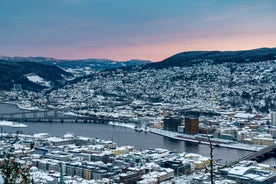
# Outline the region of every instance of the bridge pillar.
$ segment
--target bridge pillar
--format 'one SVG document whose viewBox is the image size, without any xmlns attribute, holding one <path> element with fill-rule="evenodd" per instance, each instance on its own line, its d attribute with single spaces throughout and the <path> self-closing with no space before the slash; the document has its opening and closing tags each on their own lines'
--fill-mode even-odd
<svg viewBox="0 0 276 184">
<path fill-rule="evenodd" d="M 33 118 L 37 118 L 37 111 L 34 111 L 33 114 Z"/>
<path fill-rule="evenodd" d="M 48 112 L 46 111 L 44 111 L 44 118 L 47 118 L 48 114 Z"/>
</svg>

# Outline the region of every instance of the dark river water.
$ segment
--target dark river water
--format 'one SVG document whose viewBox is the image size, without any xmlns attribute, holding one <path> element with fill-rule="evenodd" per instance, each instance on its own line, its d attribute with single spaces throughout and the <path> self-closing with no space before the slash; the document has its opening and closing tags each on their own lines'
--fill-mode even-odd
<svg viewBox="0 0 276 184">
<path fill-rule="evenodd" d="M 58 122 L 23 122 L 29 127 L 17 129 L 17 128 L 3 127 L 3 132 L 15 132 L 18 130 L 22 131 L 27 134 L 42 133 L 49 133 L 54 136 L 61 136 L 67 133 L 73 133 L 78 135 L 97 138 L 109 140 L 112 140 L 119 145 L 127 145 L 134 146 L 136 149 L 141 150 L 149 148 L 164 148 L 172 151 L 179 152 L 194 153 L 198 153 L 204 156 L 209 156 L 210 152 L 209 146 L 202 144 L 198 145 L 188 144 L 183 141 L 177 141 L 158 135 L 152 133 L 138 132 L 132 129 L 123 127 L 115 126 L 104 124 L 82 123 L 72 123 L 66 122 L 62 123 Z M 252 152 L 246 151 L 226 148 L 220 147 L 215 147 L 214 152 L 214 158 L 219 159 L 224 163 L 231 162 Z M 0 113 L 15 112 L 20 112 L 21 110 L 16 106 L 8 104 L 0 104 Z M 275 162 L 275 158 L 271 158 L 263 162 L 266 163 L 272 164 Z"/>
</svg>

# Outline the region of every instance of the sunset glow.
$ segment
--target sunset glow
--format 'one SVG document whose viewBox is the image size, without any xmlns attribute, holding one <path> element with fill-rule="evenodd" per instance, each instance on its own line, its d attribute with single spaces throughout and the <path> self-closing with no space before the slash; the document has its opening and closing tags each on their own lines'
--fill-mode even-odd
<svg viewBox="0 0 276 184">
<path fill-rule="evenodd" d="M 19 1 L 0 1 L 0 55 L 11 56 L 40 56 L 69 59 L 100 58 L 104 58 L 116 60 L 143 59 L 155 61 L 160 61 L 170 56 L 180 52 L 195 50 L 243 50 L 264 47 L 276 47 L 276 15 L 275 11 L 276 5 L 275 1 L 266 0 L 262 1 L 203 1 L 189 1 L 177 0 L 173 2 L 169 0 L 162 1 L 158 0 L 145 1 L 141 0 L 124 0 L 120 1 L 106 0 L 97 0 L 93 1 L 75 0 L 39 1 L 33 0 Z"/>
</svg>

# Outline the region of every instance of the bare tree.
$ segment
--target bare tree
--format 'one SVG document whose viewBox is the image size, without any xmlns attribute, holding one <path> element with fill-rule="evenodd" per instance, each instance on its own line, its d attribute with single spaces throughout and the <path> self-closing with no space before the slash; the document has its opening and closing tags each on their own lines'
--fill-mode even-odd
<svg viewBox="0 0 276 184">
<path fill-rule="evenodd" d="M 213 154 L 214 146 L 208 134 L 207 133 L 206 131 L 206 135 L 209 143 L 210 153 L 210 168 L 209 173 L 210 171 L 210 176 L 211 184 L 214 184 L 214 161 Z"/>
</svg>

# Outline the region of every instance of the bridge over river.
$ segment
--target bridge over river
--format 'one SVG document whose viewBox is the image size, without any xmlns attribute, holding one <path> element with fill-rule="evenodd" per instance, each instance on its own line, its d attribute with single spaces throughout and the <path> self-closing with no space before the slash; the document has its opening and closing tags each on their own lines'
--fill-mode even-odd
<svg viewBox="0 0 276 184">
<path fill-rule="evenodd" d="M 272 156 L 276 156 L 276 144 L 273 144 L 273 145 L 266 147 L 258 151 L 254 152 L 239 159 L 228 164 L 227 165 L 227 166 L 231 166 L 241 161 L 246 160 L 254 160 L 258 162 L 260 162 Z"/>
<path fill-rule="evenodd" d="M 135 123 L 133 120 L 125 118 L 115 118 L 110 116 L 96 115 L 79 115 L 67 114 L 61 111 L 40 111 L 36 110 L 38 111 L 25 111 L 10 113 L 1 113 L 0 116 L 0 120 L 5 120 L 19 122 L 43 122 L 47 123 L 52 122 L 76 122 L 95 123 L 108 124 L 106 123 L 113 121 L 111 122 L 131 123 L 129 122 Z M 237 160 L 227 164 L 227 166 L 231 166 L 241 161 L 246 160 L 254 160 L 258 162 L 260 162 L 265 159 L 276 155 L 276 144 L 269 146 L 238 159 Z"/>
<path fill-rule="evenodd" d="M 118 118 L 110 117 L 112 116 L 96 115 L 81 115 L 67 114 L 61 111 L 40 111 L 36 110 L 38 111 L 26 111 L 11 113 L 4 113 L 0 114 L 0 120 L 4 120 L 20 122 L 76 122 L 97 123 L 101 123 L 105 124 L 111 121 L 125 123 L 131 121 L 128 119 Z"/>
</svg>

